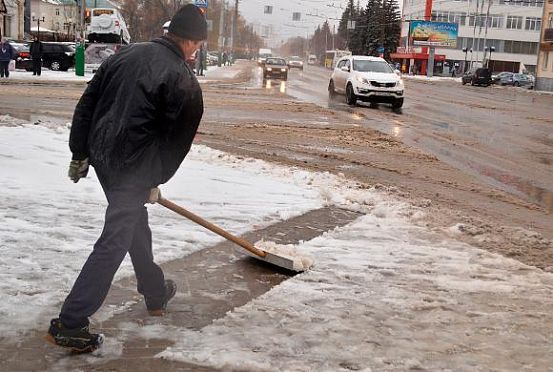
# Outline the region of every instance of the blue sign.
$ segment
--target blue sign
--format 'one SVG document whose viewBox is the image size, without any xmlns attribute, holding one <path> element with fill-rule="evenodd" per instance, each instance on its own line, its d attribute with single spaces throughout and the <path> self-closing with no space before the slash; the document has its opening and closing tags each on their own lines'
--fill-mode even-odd
<svg viewBox="0 0 553 372">
<path fill-rule="evenodd" d="M 208 8 L 208 0 L 195 0 L 195 4 L 197 7 L 204 8 Z"/>
</svg>

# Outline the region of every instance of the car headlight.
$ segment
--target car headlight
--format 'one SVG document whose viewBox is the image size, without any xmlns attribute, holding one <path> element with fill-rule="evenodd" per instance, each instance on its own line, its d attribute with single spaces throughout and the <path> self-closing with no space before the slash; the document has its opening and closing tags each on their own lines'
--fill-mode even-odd
<svg viewBox="0 0 553 372">
<path fill-rule="evenodd" d="M 284 72 L 287 70 L 284 68 L 282 68 L 281 71 Z"/>
<path fill-rule="evenodd" d="M 367 79 L 360 76 L 357 76 L 357 81 L 360 83 L 370 85 L 370 83 Z"/>
<path fill-rule="evenodd" d="M 401 79 L 399 79 L 397 83 L 397 84 L 399 87 L 403 87 L 404 85 L 404 81 Z"/>
<path fill-rule="evenodd" d="M 267 68 L 267 71 L 272 71 L 272 68 L 268 67 L 270 68 Z"/>
</svg>

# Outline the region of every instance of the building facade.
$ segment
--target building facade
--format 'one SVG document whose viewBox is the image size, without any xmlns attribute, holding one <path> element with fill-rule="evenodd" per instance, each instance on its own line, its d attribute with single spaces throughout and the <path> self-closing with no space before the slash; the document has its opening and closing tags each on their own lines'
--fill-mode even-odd
<svg viewBox="0 0 553 372">
<path fill-rule="evenodd" d="M 436 48 L 436 54 L 445 55 L 445 65 L 456 66 L 463 70 L 474 64 L 486 64 L 494 71 L 508 71 L 517 72 L 522 71 L 535 72 L 542 20 L 543 0 L 490 0 L 486 1 L 466 0 L 450 0 L 446 1 L 434 1 L 432 7 L 432 21 L 457 23 L 459 27 L 457 48 Z M 426 0 L 404 0 L 403 7 L 402 46 L 409 48 L 408 41 L 409 20 L 423 20 Z"/>
<path fill-rule="evenodd" d="M 553 91 L 553 0 L 546 0 L 544 6 L 542 27 L 536 75 L 536 89 L 538 90 Z"/>
<path fill-rule="evenodd" d="M 24 35 L 24 0 L 0 0 L 0 35 L 7 38 L 16 40 L 17 39 L 22 39 Z"/>
<path fill-rule="evenodd" d="M 31 5 L 31 34 L 36 35 L 39 28 L 38 20 L 40 19 L 40 28 L 42 31 L 41 40 L 55 39 L 66 40 L 74 40 L 78 26 L 79 18 L 79 9 L 74 0 L 50 0 L 46 1 L 40 0 L 32 0 Z"/>
</svg>

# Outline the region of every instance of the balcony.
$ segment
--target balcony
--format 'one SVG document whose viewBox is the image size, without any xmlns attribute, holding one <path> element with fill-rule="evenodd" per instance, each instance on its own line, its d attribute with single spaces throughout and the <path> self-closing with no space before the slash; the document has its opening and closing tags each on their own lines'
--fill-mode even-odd
<svg viewBox="0 0 553 372">
<path fill-rule="evenodd" d="M 541 41 L 546 42 L 553 42 L 553 28 L 546 28 L 544 31 L 543 40 Z"/>
</svg>

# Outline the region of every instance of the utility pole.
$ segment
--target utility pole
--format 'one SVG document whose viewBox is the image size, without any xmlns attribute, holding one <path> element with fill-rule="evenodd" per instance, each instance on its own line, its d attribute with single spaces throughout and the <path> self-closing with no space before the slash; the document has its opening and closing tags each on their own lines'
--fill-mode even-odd
<svg viewBox="0 0 553 372">
<path fill-rule="evenodd" d="M 221 64 L 222 57 L 223 41 L 223 37 L 224 19 L 225 5 L 225 1 L 221 0 L 221 7 L 220 12 L 219 27 L 218 48 L 219 52 L 218 61 L 218 65 L 220 68 Z"/>
<path fill-rule="evenodd" d="M 486 58 L 487 50 L 487 44 L 486 46 L 487 40 L 487 34 L 489 25 L 488 25 L 490 10 L 492 4 L 492 0 L 488 0 L 488 5 L 485 20 L 485 24 L 484 43 L 484 53 L 482 63 L 484 67 L 485 64 L 487 68 Z"/>
<path fill-rule="evenodd" d="M 235 40 L 235 35 L 239 35 L 237 34 L 238 14 L 238 10 L 239 0 L 235 0 L 235 4 L 234 11 L 232 19 L 231 30 L 230 47 L 230 51 L 234 57 L 235 51 L 235 46 L 234 48 Z"/>
</svg>

